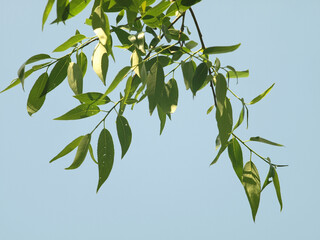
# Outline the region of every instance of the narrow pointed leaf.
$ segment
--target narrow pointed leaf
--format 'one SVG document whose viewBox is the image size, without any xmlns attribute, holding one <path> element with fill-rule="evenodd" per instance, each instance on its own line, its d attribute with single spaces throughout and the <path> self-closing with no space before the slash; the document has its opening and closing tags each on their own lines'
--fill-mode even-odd
<svg viewBox="0 0 320 240">
<path fill-rule="evenodd" d="M 191 84 L 194 74 L 196 67 L 196 65 L 194 61 L 191 61 L 187 62 L 182 62 L 181 67 L 184 79 L 185 87 L 186 85 L 186 90 L 188 90 L 190 88 Z"/>
<path fill-rule="evenodd" d="M 71 60 L 69 56 L 68 56 L 59 60 L 55 65 L 49 75 L 47 83 L 43 91 L 42 95 L 44 95 L 50 92 L 51 91 L 63 82 L 63 81 L 67 76 L 67 72 L 69 64 Z"/>
<path fill-rule="evenodd" d="M 100 109 L 96 105 L 82 104 L 71 110 L 65 114 L 59 117 L 54 119 L 55 120 L 76 120 L 89 117 L 95 115 L 100 112 Z"/>
<path fill-rule="evenodd" d="M 263 143 L 275 146 L 278 146 L 283 147 L 284 145 L 279 144 L 268 140 L 260 137 L 258 136 L 256 137 L 252 137 L 251 136 L 250 141 L 254 141 Z"/>
<path fill-rule="evenodd" d="M 258 102 L 262 99 L 269 93 L 272 88 L 273 88 L 274 84 L 272 84 L 272 86 L 268 88 L 268 89 L 258 96 L 256 97 L 249 103 L 247 104 L 254 104 Z"/>
<path fill-rule="evenodd" d="M 104 46 L 99 43 L 94 51 L 92 58 L 92 63 L 93 69 L 96 73 L 103 83 L 105 86 L 106 84 L 106 77 L 108 69 L 109 64 L 108 55 L 106 50 Z"/>
<path fill-rule="evenodd" d="M 207 115 L 211 113 L 211 112 L 215 106 L 216 105 L 213 105 L 209 107 L 207 111 Z"/>
<path fill-rule="evenodd" d="M 227 83 L 225 77 L 221 74 L 219 73 L 216 77 L 216 91 L 217 107 L 221 116 L 223 113 L 223 111 L 225 107 L 225 102 L 227 91 Z"/>
<path fill-rule="evenodd" d="M 99 179 L 97 188 L 97 192 L 105 181 L 107 180 L 112 169 L 114 160 L 114 146 L 111 134 L 110 133 L 107 129 L 103 129 L 99 135 L 97 151 L 98 151 L 98 161 L 99 175 Z"/>
<path fill-rule="evenodd" d="M 230 142 L 228 146 L 228 154 L 232 164 L 234 170 L 240 181 L 242 181 L 243 169 L 243 157 L 241 147 L 237 139 L 233 138 Z"/>
<path fill-rule="evenodd" d="M 161 108 L 162 107 L 157 106 L 158 115 L 160 122 L 160 135 L 161 135 L 163 130 L 165 126 L 166 120 L 166 113 L 163 112 Z"/>
<path fill-rule="evenodd" d="M 115 78 L 108 88 L 106 92 L 106 94 L 108 94 L 114 90 L 117 86 L 125 77 L 131 68 L 132 67 L 127 66 L 125 67 L 119 71 Z"/>
<path fill-rule="evenodd" d="M 81 165 L 85 159 L 86 156 L 89 148 L 91 138 L 91 134 L 84 135 L 80 142 L 77 150 L 76 155 L 72 164 L 67 168 L 64 169 L 69 170 L 75 169 L 81 166 Z"/>
<path fill-rule="evenodd" d="M 216 163 L 221 155 L 225 150 L 227 147 L 227 145 L 221 145 L 221 146 L 216 156 L 213 161 L 212 161 L 210 165 L 212 165 Z"/>
<path fill-rule="evenodd" d="M 47 4 L 44 11 L 42 19 L 42 31 L 44 26 L 44 25 L 52 9 L 53 5 L 55 1 L 56 0 L 48 0 Z"/>
<path fill-rule="evenodd" d="M 108 103 L 111 101 L 109 97 L 108 96 L 104 96 L 102 93 L 94 92 L 90 92 L 86 93 L 80 94 L 73 96 L 80 101 L 85 104 L 96 105 L 103 105 Z"/>
<path fill-rule="evenodd" d="M 105 14 L 101 6 L 97 6 L 94 11 L 92 15 L 92 27 L 94 31 L 98 37 L 101 44 L 106 46 L 108 41 L 110 37 L 110 28 L 107 16 Z"/>
<path fill-rule="evenodd" d="M 211 47 L 204 49 L 203 54 L 219 54 L 226 53 L 234 51 L 239 48 L 239 46 L 242 44 L 236 44 L 238 45 L 226 46 L 221 46 Z"/>
<path fill-rule="evenodd" d="M 164 73 L 163 68 L 159 62 L 156 62 L 151 68 L 149 75 L 148 73 L 147 84 L 147 90 L 146 92 L 148 96 L 149 103 L 149 107 L 150 115 L 151 115 L 155 108 L 161 96 L 162 92 L 164 88 Z"/>
<path fill-rule="evenodd" d="M 86 38 L 87 37 L 81 34 L 76 34 L 76 35 L 71 37 L 65 42 L 59 46 L 54 50 L 52 51 L 55 52 L 60 52 L 64 51 L 68 49 L 82 40 Z"/>
<path fill-rule="evenodd" d="M 98 164 L 97 160 L 95 158 L 93 151 L 92 145 L 90 143 L 89 148 L 89 150 L 90 156 L 94 163 L 95 162 L 97 164 Z"/>
<path fill-rule="evenodd" d="M 249 70 L 244 70 L 246 71 L 228 71 L 227 73 L 227 77 L 230 78 L 244 78 L 249 77 Z"/>
<path fill-rule="evenodd" d="M 86 55 L 82 52 L 76 56 L 77 60 L 77 64 L 80 68 L 82 72 L 82 76 L 86 76 L 85 75 L 87 68 L 87 59 Z"/>
<path fill-rule="evenodd" d="M 276 193 L 278 200 L 278 201 L 280 205 L 280 211 L 282 210 L 283 206 L 281 194 L 280 188 L 280 184 L 279 180 L 278 175 L 275 169 L 274 168 L 274 172 L 273 181 L 276 192 Z"/>
<path fill-rule="evenodd" d="M 206 79 L 208 72 L 208 68 L 206 63 L 200 63 L 197 67 L 195 71 L 191 82 L 191 86 L 190 87 L 193 93 L 193 95 L 196 95 L 196 93 L 201 87 L 204 83 Z"/>
<path fill-rule="evenodd" d="M 81 136 L 75 139 L 70 143 L 57 155 L 52 159 L 51 158 L 50 163 L 66 155 L 72 151 L 77 147 L 84 136 Z"/>
<path fill-rule="evenodd" d="M 75 94 L 81 94 L 83 90 L 83 77 L 82 72 L 80 68 L 76 63 L 72 62 L 69 63 L 67 74 L 68 76 L 68 82 L 70 87 Z"/>
<path fill-rule="evenodd" d="M 219 135 L 221 143 L 222 146 L 227 145 L 228 141 L 229 138 L 232 131 L 233 120 L 232 117 L 232 108 L 230 102 L 228 98 L 226 98 L 225 101 L 225 106 L 222 116 L 220 113 L 218 108 L 216 111 L 216 117 L 219 133 Z"/>
<path fill-rule="evenodd" d="M 21 82 L 19 78 L 17 78 L 13 80 L 12 81 L 5 89 L 3 89 L 0 93 L 2 93 L 20 84 L 21 84 Z M 25 79 L 29 76 L 36 70 L 33 69 L 28 70 L 26 73 L 25 71 L 24 78 Z"/>
<path fill-rule="evenodd" d="M 243 171 L 243 177 L 242 181 L 251 209 L 254 222 L 258 209 L 260 200 L 261 186 L 259 174 L 257 169 L 253 162 L 250 161 L 245 164 Z"/>
<path fill-rule="evenodd" d="M 121 147 L 122 153 L 121 158 L 123 158 L 127 151 L 131 143 L 132 135 L 131 129 L 127 120 L 125 117 L 119 115 L 116 120 L 117 132 Z"/>
<path fill-rule="evenodd" d="M 238 120 L 233 129 L 233 131 L 241 125 L 244 119 L 244 108 L 243 106 L 239 116 Z"/>
<path fill-rule="evenodd" d="M 27 109 L 28 113 L 30 116 L 38 111 L 42 106 L 45 100 L 45 96 L 46 95 L 42 96 L 41 95 L 48 79 L 48 74 L 45 72 L 39 77 L 33 86 L 29 94 L 27 104 Z"/>
</svg>

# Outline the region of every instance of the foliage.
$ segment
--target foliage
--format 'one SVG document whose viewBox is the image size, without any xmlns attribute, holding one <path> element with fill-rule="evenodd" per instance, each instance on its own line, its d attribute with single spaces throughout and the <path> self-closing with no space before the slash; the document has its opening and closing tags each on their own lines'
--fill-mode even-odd
<svg viewBox="0 0 320 240">
<path fill-rule="evenodd" d="M 159 1 L 151 0 L 94 0 L 91 13 L 84 23 L 91 27 L 95 35 L 89 38 L 78 31 L 53 51 L 59 53 L 70 50 L 68 54 L 56 58 L 46 54 L 38 54 L 28 59 L 18 71 L 18 76 L 3 92 L 21 84 L 24 89 L 24 81 L 35 71 L 45 71 L 35 82 L 28 96 L 27 110 L 30 116 L 40 110 L 48 93 L 52 91 L 66 79 L 80 104 L 54 120 L 73 120 L 85 118 L 98 114 L 103 116 L 91 132 L 76 138 L 49 162 L 52 162 L 68 154 L 77 148 L 73 163 L 66 169 L 75 169 L 81 166 L 88 152 L 99 169 L 98 191 L 110 175 L 114 160 L 114 146 L 112 134 L 105 128 L 104 122 L 112 111 L 117 112 L 116 125 L 117 133 L 121 148 L 121 159 L 125 156 L 131 144 L 132 134 L 129 123 L 124 115 L 128 105 L 133 109 L 135 105 L 148 100 L 150 116 L 156 109 L 160 120 L 160 135 L 164 129 L 166 121 L 176 110 L 178 103 L 178 85 L 174 74 L 180 67 L 186 90 L 190 90 L 194 98 L 202 88 L 210 87 L 213 97 L 213 105 L 207 110 L 208 115 L 214 108 L 218 131 L 216 144 L 218 152 L 211 165 L 217 162 L 220 156 L 226 149 L 236 175 L 244 187 L 251 209 L 254 220 L 259 206 L 261 192 L 272 181 L 282 210 L 282 203 L 279 180 L 276 168 L 285 166 L 272 163 L 270 158 L 261 156 L 248 145 L 249 140 L 276 146 L 281 145 L 260 137 L 252 137 L 246 141 L 241 140 L 235 133 L 246 117 L 248 122 L 249 105 L 256 104 L 265 97 L 274 85 L 247 103 L 229 88 L 229 82 L 231 78 L 249 77 L 249 70 L 238 71 L 230 65 L 222 66 L 217 55 L 235 51 L 241 45 L 205 47 L 200 27 L 192 8 L 196 4 L 202 0 L 163 0 Z M 43 14 L 42 29 L 54 5 L 56 2 L 56 18 L 53 23 L 65 22 L 78 14 L 88 6 L 91 0 L 48 0 Z M 89 59 L 82 49 L 91 44 L 96 44 L 91 59 L 93 69 L 104 85 L 108 86 L 104 92 L 84 92 L 83 83 Z M 123 66 L 112 82 L 106 81 L 111 59 L 115 59 L 113 52 L 113 41 L 116 37 L 119 42 L 119 47 L 131 53 L 131 66 Z M 252 159 L 252 154 L 268 164 L 270 169 L 262 188 L 259 173 Z M 200 48 L 197 42 L 191 39 L 192 36 L 186 25 L 187 11 L 190 15 L 191 23 L 195 24 L 200 42 Z M 91 144 L 91 137 L 102 124 L 103 126 L 98 139 L 96 161 Z M 126 81 L 125 88 L 120 94 L 120 98 L 116 101 L 109 98 L 109 94 L 115 90 L 121 81 Z M 233 106 L 229 95 L 236 101 L 240 102 L 242 106 L 237 122 L 233 118 Z M 250 160 L 244 164 L 241 146 L 250 152 Z M 110 13 L 116 13 L 116 26 L 110 26 L 109 21 Z M 37 62 L 25 72 L 26 67 Z M 103 109 L 112 104 L 107 111 Z M 180 27 L 176 27 L 179 21 Z"/>
</svg>

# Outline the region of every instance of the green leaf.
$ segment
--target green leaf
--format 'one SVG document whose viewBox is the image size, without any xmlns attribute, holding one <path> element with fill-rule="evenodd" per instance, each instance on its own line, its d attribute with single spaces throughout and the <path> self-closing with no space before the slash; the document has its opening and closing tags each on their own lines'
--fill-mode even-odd
<svg viewBox="0 0 320 240">
<path fill-rule="evenodd" d="M 159 62 L 156 62 L 151 68 L 147 78 L 147 88 L 146 92 L 148 97 L 149 103 L 149 108 L 150 114 L 151 116 L 157 104 L 158 103 L 164 88 L 164 73 L 163 68 Z"/>
<path fill-rule="evenodd" d="M 87 59 L 86 55 L 82 52 L 81 53 L 76 55 L 77 60 L 77 64 L 80 68 L 82 73 L 82 76 L 86 76 L 85 75 L 87 68 Z"/>
<path fill-rule="evenodd" d="M 68 19 L 73 17 L 80 13 L 81 11 L 85 9 L 88 4 L 89 4 L 91 0 L 71 0 L 70 3 L 70 7 L 69 12 Z"/>
<path fill-rule="evenodd" d="M 53 5 L 55 1 L 56 0 L 48 0 L 47 4 L 44 11 L 42 19 L 42 31 L 44 26 L 44 25 L 52 9 Z"/>
<path fill-rule="evenodd" d="M 51 58 L 50 55 L 46 54 L 38 54 L 36 55 L 35 55 L 29 58 L 25 63 L 25 65 L 29 64 L 42 60 L 46 59 Z"/>
<path fill-rule="evenodd" d="M 140 77 L 140 67 L 139 65 L 141 61 L 141 56 L 140 58 L 139 54 L 137 50 L 135 50 L 132 52 L 131 59 L 131 66 L 135 73 Z"/>
<path fill-rule="evenodd" d="M 86 93 L 80 94 L 73 96 L 81 102 L 85 104 L 92 105 L 103 105 L 108 103 L 111 101 L 109 97 L 108 96 L 104 96 L 104 94 L 96 92 L 90 92 Z"/>
<path fill-rule="evenodd" d="M 283 147 L 284 145 L 279 144 L 268 140 L 260 137 L 258 136 L 256 137 L 252 137 L 251 136 L 250 141 L 254 141 L 263 143 L 272 145 L 277 146 Z"/>
<path fill-rule="evenodd" d="M 196 93 L 201 87 L 204 83 L 208 74 L 208 68 L 206 63 L 200 63 L 197 67 L 194 74 L 191 82 L 191 86 L 190 87 L 192 92 L 195 97 Z"/>
<path fill-rule="evenodd" d="M 67 19 L 66 10 L 65 12 L 68 2 L 68 0 L 57 0 L 56 10 L 57 12 L 57 19 L 54 21 L 57 22 L 63 21 Z M 68 15 L 68 12 L 67 13 Z"/>
<path fill-rule="evenodd" d="M 12 80 L 10 84 L 5 89 L 0 92 L 1 93 L 2 93 L 20 84 L 21 82 L 19 78 L 15 78 L 17 79 Z M 25 71 L 24 79 L 25 79 L 35 71 L 36 70 L 31 69 L 29 70 L 26 72 Z"/>
<path fill-rule="evenodd" d="M 66 56 L 58 61 L 53 68 L 49 75 L 47 83 L 43 91 L 42 95 L 44 95 L 48 93 L 61 84 L 63 80 L 67 77 L 67 72 L 69 64 L 71 60 L 69 56 Z"/>
<path fill-rule="evenodd" d="M 127 74 L 131 68 L 130 66 L 125 66 L 127 67 L 122 68 L 118 73 L 113 81 L 108 88 L 106 92 L 106 94 L 108 94 L 114 90 L 117 86 L 127 75 Z"/>
<path fill-rule="evenodd" d="M 150 16 L 148 15 L 156 17 L 161 14 L 170 6 L 171 2 L 166 0 L 162 1 L 160 3 L 153 7 L 148 9 L 144 15 L 145 16 Z"/>
<path fill-rule="evenodd" d="M 99 43 L 96 47 L 93 54 L 92 59 L 92 63 L 93 69 L 96 73 L 103 83 L 105 86 L 106 84 L 106 77 L 108 69 L 109 64 L 108 55 L 106 49 L 103 45 Z"/>
<path fill-rule="evenodd" d="M 242 181 L 243 169 L 243 157 L 241 147 L 237 139 L 233 138 L 230 142 L 228 146 L 228 154 L 232 164 L 234 170 L 240 181 Z"/>
<path fill-rule="evenodd" d="M 196 70 L 196 66 L 195 62 L 191 60 L 192 61 L 187 62 L 183 62 L 181 63 L 181 67 L 184 79 L 185 86 L 187 91 L 191 86 L 191 85 L 195 70 Z"/>
<path fill-rule="evenodd" d="M 244 117 L 245 111 L 244 113 L 245 107 L 243 106 L 239 116 L 238 120 L 233 129 L 233 131 L 241 125 L 244 119 Z"/>
<path fill-rule="evenodd" d="M 211 112 L 215 106 L 216 105 L 213 105 L 209 107 L 207 111 L 207 116 L 210 112 L 211 114 Z"/>
<path fill-rule="evenodd" d="M 216 114 L 216 118 L 219 131 L 219 135 L 221 143 L 222 146 L 227 145 L 228 141 L 229 138 L 232 131 L 233 120 L 232 117 L 232 108 L 230 102 L 228 98 L 226 98 L 225 101 L 225 107 L 222 114 L 220 114 L 219 110 L 217 107 Z"/>
<path fill-rule="evenodd" d="M 189 7 L 200 2 L 202 0 L 182 0 L 181 3 L 184 7 L 185 6 Z"/>
<path fill-rule="evenodd" d="M 72 164 L 67 168 L 64 169 L 69 170 L 75 169 L 81 166 L 81 165 L 85 159 L 86 156 L 88 151 L 89 145 L 90 147 L 91 134 L 84 135 L 80 142 L 77 150 L 76 155 Z"/>
<path fill-rule="evenodd" d="M 122 152 L 121 158 L 123 158 L 127 151 L 131 143 L 132 135 L 131 129 L 127 120 L 125 117 L 119 115 L 116 120 L 117 132 L 119 140 L 121 146 Z"/>
<path fill-rule="evenodd" d="M 218 153 L 214 159 L 211 163 L 210 165 L 212 165 L 216 163 L 221 155 L 227 147 L 227 144 L 223 145 L 222 144 L 219 150 Z"/>
<path fill-rule="evenodd" d="M 263 93 L 256 97 L 249 103 L 247 104 L 254 104 L 258 102 L 266 96 L 270 91 L 273 87 L 275 83 L 270 86 L 272 87 L 270 87 L 265 91 Z"/>
<path fill-rule="evenodd" d="M 123 18 L 125 13 L 124 9 L 122 9 L 119 13 L 116 18 L 116 24 L 118 24 Z"/>
<path fill-rule="evenodd" d="M 188 41 L 190 42 L 185 43 L 185 46 L 189 49 L 191 50 L 192 49 L 198 45 L 199 44 L 193 41 Z"/>
<path fill-rule="evenodd" d="M 66 155 L 75 149 L 79 144 L 84 136 L 81 136 L 75 139 L 70 143 L 57 155 L 52 159 L 51 158 L 50 163 Z"/>
<path fill-rule="evenodd" d="M 160 108 L 158 104 L 157 106 L 157 109 L 158 115 L 160 122 L 160 135 L 161 135 L 163 130 L 165 126 L 166 120 L 166 113 L 162 111 L 161 106 Z"/>
<path fill-rule="evenodd" d="M 99 179 L 97 188 L 97 192 L 109 176 L 113 166 L 114 158 L 114 146 L 112 137 L 110 133 L 107 129 L 104 128 L 101 132 L 99 136 L 98 143 L 97 151 L 98 153 L 98 161 L 99 175 Z"/>
<path fill-rule="evenodd" d="M 223 113 L 223 111 L 225 107 L 225 102 L 227 91 L 227 83 L 225 77 L 221 74 L 219 73 L 216 77 L 216 92 L 217 104 L 217 108 L 219 111 L 221 116 Z"/>
<path fill-rule="evenodd" d="M 76 34 L 76 35 L 69 38 L 69 39 L 59 46 L 54 50 L 52 51 L 55 52 L 62 52 L 68 49 L 81 41 L 87 37 L 81 34 Z"/>
<path fill-rule="evenodd" d="M 203 54 L 219 54 L 226 53 L 234 51 L 239 48 L 239 46 L 242 44 L 238 43 L 240 44 L 229 46 L 218 46 L 205 48 L 203 51 Z"/>
<path fill-rule="evenodd" d="M 72 62 L 69 63 L 67 74 L 68 76 L 68 82 L 70 87 L 75 94 L 81 94 L 83 90 L 83 77 L 82 72 L 80 68 L 76 63 Z"/>
<path fill-rule="evenodd" d="M 98 163 L 94 156 L 92 145 L 90 143 L 89 148 L 89 152 L 92 160 L 97 164 L 98 164 Z"/>
<path fill-rule="evenodd" d="M 176 80 L 172 78 L 172 79 L 169 80 L 167 84 L 165 84 L 162 94 L 158 102 L 163 112 L 167 114 L 168 113 L 174 113 L 177 107 L 178 101 L 178 86 Z"/>
<path fill-rule="evenodd" d="M 104 12 L 101 6 L 97 6 L 94 11 L 92 17 L 92 27 L 95 33 L 98 37 L 101 44 L 106 46 L 110 40 L 110 28 L 108 18 Z"/>
<path fill-rule="evenodd" d="M 253 162 L 250 161 L 245 164 L 243 171 L 243 177 L 242 181 L 247 197 L 249 201 L 252 213 L 253 219 L 255 221 L 256 214 L 258 209 L 260 200 L 261 186 L 259 174 L 257 169 Z"/>
<path fill-rule="evenodd" d="M 277 196 L 279 204 L 280 204 L 280 211 L 282 210 L 283 206 L 282 199 L 281 195 L 280 186 L 278 175 L 275 169 L 274 168 L 274 172 L 273 181 Z"/>
<path fill-rule="evenodd" d="M 28 113 L 30 116 L 38 111 L 42 106 L 45 100 L 45 96 L 46 95 L 42 96 L 41 95 L 48 79 L 48 74 L 45 72 L 39 77 L 33 86 L 29 94 L 27 104 L 27 109 Z"/>
<path fill-rule="evenodd" d="M 55 120 L 76 120 L 89 117 L 95 115 L 100 112 L 99 106 L 86 104 L 82 104 L 71 110 L 65 114 L 59 117 L 54 119 Z"/>
<path fill-rule="evenodd" d="M 227 78 L 244 78 L 249 77 L 249 70 L 244 70 L 246 71 L 228 71 L 227 74 Z"/>
</svg>

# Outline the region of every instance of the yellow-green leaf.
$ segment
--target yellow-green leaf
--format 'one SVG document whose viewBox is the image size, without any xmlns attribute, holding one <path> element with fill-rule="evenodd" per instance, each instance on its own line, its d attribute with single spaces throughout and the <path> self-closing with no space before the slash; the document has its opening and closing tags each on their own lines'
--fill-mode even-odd
<svg viewBox="0 0 320 240">
<path fill-rule="evenodd" d="M 238 43 L 240 44 L 229 46 L 221 46 L 209 47 L 204 49 L 203 54 L 219 54 L 226 53 L 234 51 L 239 48 L 239 46 L 242 44 Z"/>
<path fill-rule="evenodd" d="M 78 168 L 83 162 L 84 161 L 88 151 L 90 143 L 91 138 L 91 134 L 88 134 L 82 137 L 77 150 L 76 155 L 72 164 L 67 168 L 64 169 L 69 170 L 70 170 Z"/>
<path fill-rule="evenodd" d="M 86 38 L 87 37 L 81 34 L 76 34 L 76 35 L 71 37 L 66 41 L 55 49 L 55 50 L 52 51 L 55 52 L 61 52 L 66 50 L 73 46 L 82 40 Z"/>
<path fill-rule="evenodd" d="M 67 74 L 68 76 L 68 82 L 70 87 L 75 94 L 81 94 L 83 90 L 83 77 L 82 72 L 80 68 L 76 63 L 72 62 L 69 63 Z"/>
<path fill-rule="evenodd" d="M 270 92 L 273 87 L 275 83 L 270 86 L 272 87 L 270 87 L 265 91 L 263 93 L 256 97 L 249 103 L 247 104 L 254 104 L 258 102 L 262 99 Z"/>
<path fill-rule="evenodd" d="M 50 163 L 66 155 L 72 151 L 77 147 L 84 136 L 81 136 L 75 139 L 70 143 L 58 154 L 52 159 L 51 158 Z"/>
<path fill-rule="evenodd" d="M 76 120 L 89 117 L 95 115 L 100 112 L 100 111 L 99 107 L 95 105 L 86 104 L 82 104 L 71 110 L 65 114 L 59 117 L 54 119 L 55 120 Z"/>
<path fill-rule="evenodd" d="M 96 73 L 103 83 L 105 86 L 106 84 L 106 77 L 108 69 L 109 63 L 107 51 L 105 47 L 101 44 L 99 43 L 96 47 L 93 54 L 92 59 L 92 63 L 93 69 Z"/>
</svg>

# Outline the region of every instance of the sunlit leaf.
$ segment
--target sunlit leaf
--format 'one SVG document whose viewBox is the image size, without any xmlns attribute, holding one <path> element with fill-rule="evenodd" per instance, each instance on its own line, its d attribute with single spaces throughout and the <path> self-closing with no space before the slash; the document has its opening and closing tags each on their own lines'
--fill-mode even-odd
<svg viewBox="0 0 320 240">
<path fill-rule="evenodd" d="M 57 155 L 52 159 L 51 158 L 50 163 L 66 155 L 72 151 L 77 147 L 84 136 L 81 136 L 75 139 L 70 143 Z"/>
<path fill-rule="evenodd" d="M 101 6 L 97 6 L 94 11 L 92 15 L 92 27 L 96 35 L 98 36 L 99 40 L 102 45 L 107 45 L 108 40 L 109 42 L 110 34 L 110 28 L 108 18 L 104 12 Z"/>
<path fill-rule="evenodd" d="M 176 80 L 172 78 L 165 85 L 161 96 L 158 102 L 159 105 L 164 113 L 174 113 L 177 107 L 178 101 L 178 86 Z"/>
<path fill-rule="evenodd" d="M 237 139 L 233 138 L 228 145 L 228 154 L 232 164 L 234 170 L 240 181 L 242 181 L 243 169 L 243 157 L 241 147 Z"/>
<path fill-rule="evenodd" d="M 230 78 L 244 78 L 249 77 L 249 70 L 244 70 L 246 71 L 228 71 L 227 73 L 227 77 Z"/>
<path fill-rule="evenodd" d="M 261 94 L 253 99 L 250 103 L 247 104 L 254 104 L 258 102 L 262 99 L 270 92 L 273 87 L 275 83 L 274 84 Z"/>
<path fill-rule="evenodd" d="M 81 165 L 85 159 L 86 156 L 90 145 L 91 135 L 92 134 L 88 134 L 84 136 L 83 136 L 78 146 L 78 147 L 73 163 L 67 168 L 64 169 L 69 170 L 75 169 L 81 166 Z"/>
<path fill-rule="evenodd" d="M 56 48 L 53 52 L 61 52 L 66 50 L 73 46 L 82 40 L 86 38 L 87 37 L 81 34 L 76 34 L 76 35 L 71 37 L 65 42 Z"/>
<path fill-rule="evenodd" d="M 259 174 L 257 169 L 253 162 L 250 161 L 245 164 L 243 171 L 243 176 L 242 181 L 247 197 L 249 201 L 252 213 L 253 219 L 255 221 L 256 214 L 258 210 L 260 200 L 261 186 Z"/>
<path fill-rule="evenodd" d="M 244 119 L 244 113 L 245 115 L 244 108 L 245 110 L 244 106 L 243 106 L 239 116 L 238 120 L 233 129 L 233 131 L 241 125 Z"/>
<path fill-rule="evenodd" d="M 283 145 L 276 143 L 260 137 L 258 136 L 256 137 L 252 137 L 251 136 L 250 141 L 254 141 L 263 143 L 271 145 L 278 146 L 282 147 Z"/>
<path fill-rule="evenodd" d="M 71 61 L 70 56 L 66 56 L 58 61 L 53 68 L 49 75 L 47 83 L 43 91 L 42 95 L 44 95 L 48 93 L 54 89 L 59 85 L 61 84 L 63 80 L 67 77 L 67 72 L 70 61 Z"/>
<path fill-rule="evenodd" d="M 131 64 L 132 68 L 136 74 L 140 77 L 140 67 L 139 65 L 141 61 L 141 56 L 140 58 L 139 54 L 137 50 L 135 50 L 132 52 L 131 59 Z"/>
<path fill-rule="evenodd" d="M 89 151 L 91 158 L 93 161 L 93 163 L 94 161 L 97 165 L 98 163 L 94 156 L 92 145 L 90 143 L 89 147 Z"/>
<path fill-rule="evenodd" d="M 239 48 L 239 46 L 242 44 L 236 44 L 238 45 L 226 46 L 221 46 L 209 47 L 204 49 L 203 54 L 219 54 L 226 53 L 234 51 Z"/>
<path fill-rule="evenodd" d="M 127 120 L 125 117 L 119 115 L 116 120 L 117 132 L 122 151 L 121 158 L 123 158 L 127 151 L 131 143 L 132 135 L 131 129 Z"/>
<path fill-rule="evenodd" d="M 99 136 L 98 143 L 97 151 L 98 153 L 98 161 L 99 175 L 99 179 L 97 188 L 97 192 L 109 176 L 113 166 L 114 158 L 114 146 L 111 134 L 108 130 L 104 128 L 101 132 Z"/>
<path fill-rule="evenodd" d="M 280 211 L 282 210 L 283 206 L 281 194 L 280 188 L 280 184 L 279 180 L 278 175 L 275 169 L 274 168 L 274 172 L 273 181 L 276 192 L 276 193 L 278 200 L 278 201 L 280 205 Z"/>
<path fill-rule="evenodd" d="M 221 146 L 216 156 L 213 161 L 212 161 L 210 165 L 212 165 L 216 163 L 221 155 L 227 147 L 226 143 L 225 145 L 221 145 Z"/>
<path fill-rule="evenodd" d="M 82 52 L 81 53 L 76 55 L 77 60 L 77 64 L 80 68 L 82 72 L 82 76 L 86 76 L 85 75 L 87 68 L 87 59 L 86 55 Z"/>
<path fill-rule="evenodd" d="M 108 69 L 109 63 L 107 51 L 105 47 L 101 44 L 99 43 L 96 47 L 93 54 L 92 59 L 92 63 L 93 69 L 96 73 L 103 83 L 105 86 L 106 84 L 106 77 Z"/>
<path fill-rule="evenodd" d="M 207 111 L 207 114 L 211 113 L 211 112 L 215 106 L 216 105 L 213 105 L 209 107 Z"/>
<path fill-rule="evenodd" d="M 169 1 L 161 1 L 160 3 L 153 7 L 148 9 L 144 15 L 147 16 L 152 16 L 156 17 L 161 14 L 170 6 L 171 2 Z"/>
<path fill-rule="evenodd" d="M 106 92 L 106 94 L 108 94 L 114 90 L 117 86 L 125 77 L 131 68 L 132 67 L 127 66 L 123 68 L 118 72 L 118 73 L 113 81 L 108 88 Z"/>
<path fill-rule="evenodd" d="M 38 111 L 42 106 L 45 100 L 45 96 L 46 95 L 42 96 L 41 95 L 48 79 L 48 74 L 45 72 L 39 77 L 33 86 L 29 94 L 27 104 L 27 109 L 28 113 L 30 116 Z"/>
<path fill-rule="evenodd" d="M 102 93 L 94 92 L 88 92 L 86 93 L 80 94 L 73 96 L 81 102 L 85 104 L 92 105 L 103 105 L 108 103 L 111 101 L 109 97 L 108 96 L 104 96 Z"/>
<path fill-rule="evenodd" d="M 56 0 L 48 0 L 47 4 L 44 11 L 42 19 L 42 31 L 44 26 L 44 25 L 52 9 L 53 5 L 55 1 Z"/>
<path fill-rule="evenodd" d="M 95 115 L 100 112 L 99 106 L 86 104 L 82 104 L 71 110 L 65 114 L 59 117 L 54 119 L 55 120 L 76 120 L 89 117 Z"/>
<path fill-rule="evenodd" d="M 80 68 L 76 63 L 72 62 L 69 63 L 67 74 L 68 76 L 68 82 L 70 87 L 75 94 L 81 94 L 83 90 L 83 77 L 82 72 Z"/>
</svg>

